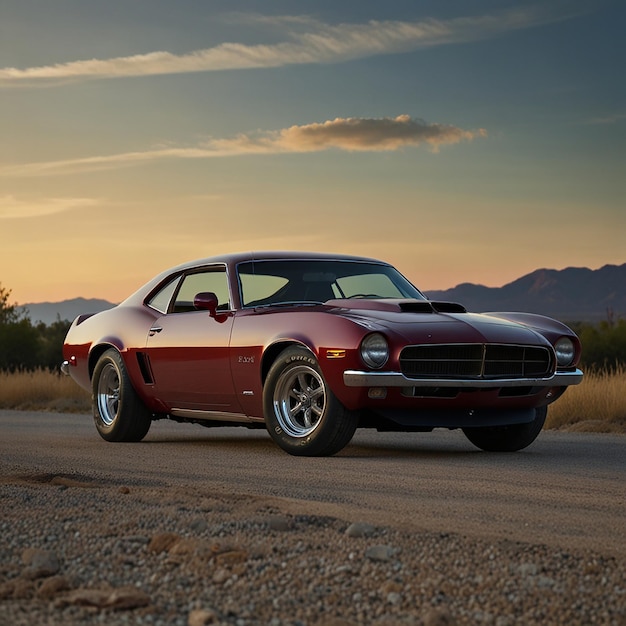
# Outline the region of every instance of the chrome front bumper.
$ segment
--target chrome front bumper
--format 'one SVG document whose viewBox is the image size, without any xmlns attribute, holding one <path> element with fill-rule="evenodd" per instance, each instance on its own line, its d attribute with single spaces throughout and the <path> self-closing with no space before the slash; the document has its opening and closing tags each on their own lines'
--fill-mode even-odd
<svg viewBox="0 0 626 626">
<path fill-rule="evenodd" d="M 346 370 L 343 375 L 344 384 L 348 387 L 443 387 L 478 388 L 525 387 L 559 387 L 579 384 L 583 378 L 583 372 L 578 369 L 571 372 L 559 372 L 548 378 L 481 379 L 437 379 L 433 378 L 417 379 L 409 378 L 399 372 L 374 372 L 368 371 Z"/>
</svg>

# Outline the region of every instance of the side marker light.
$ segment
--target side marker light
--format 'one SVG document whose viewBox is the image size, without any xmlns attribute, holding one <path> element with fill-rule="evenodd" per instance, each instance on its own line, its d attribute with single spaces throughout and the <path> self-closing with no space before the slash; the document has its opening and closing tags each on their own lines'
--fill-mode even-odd
<svg viewBox="0 0 626 626">
<path fill-rule="evenodd" d="M 345 358 L 346 354 L 346 350 L 344 349 L 327 349 L 326 354 L 327 359 L 340 359 Z"/>
</svg>

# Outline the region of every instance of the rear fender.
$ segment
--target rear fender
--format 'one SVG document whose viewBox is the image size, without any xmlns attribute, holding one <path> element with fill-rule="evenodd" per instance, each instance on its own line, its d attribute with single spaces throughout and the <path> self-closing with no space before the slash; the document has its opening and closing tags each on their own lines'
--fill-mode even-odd
<svg viewBox="0 0 626 626">
<path fill-rule="evenodd" d="M 111 348 L 115 348 L 121 354 L 124 352 L 124 347 L 121 341 L 117 338 L 105 338 L 92 345 L 90 350 L 88 364 L 90 380 L 92 378 L 93 372 L 98 361 L 104 352 Z"/>
</svg>

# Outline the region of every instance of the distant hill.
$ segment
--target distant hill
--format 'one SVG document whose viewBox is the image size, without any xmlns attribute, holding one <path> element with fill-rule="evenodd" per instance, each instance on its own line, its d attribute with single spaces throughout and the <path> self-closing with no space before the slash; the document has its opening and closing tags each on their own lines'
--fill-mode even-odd
<svg viewBox="0 0 626 626">
<path fill-rule="evenodd" d="M 465 283 L 444 291 L 430 291 L 425 294 L 433 300 L 442 300 L 459 302 L 469 310 L 475 312 L 498 311 L 516 311 L 537 313 L 550 316 L 563 321 L 597 321 L 606 319 L 610 311 L 616 317 L 626 318 L 626 265 L 608 265 L 596 270 L 585 268 L 569 268 L 562 270 L 539 269 L 497 289 L 474 284 Z"/>
<path fill-rule="evenodd" d="M 48 325 L 54 322 L 58 319 L 71 321 L 80 314 L 85 313 L 95 313 L 112 308 L 116 304 L 100 299 L 94 299 L 76 298 L 74 299 L 57 302 L 31 303 L 22 305 L 28 312 L 28 316 L 34 324 L 42 322 Z"/>
</svg>

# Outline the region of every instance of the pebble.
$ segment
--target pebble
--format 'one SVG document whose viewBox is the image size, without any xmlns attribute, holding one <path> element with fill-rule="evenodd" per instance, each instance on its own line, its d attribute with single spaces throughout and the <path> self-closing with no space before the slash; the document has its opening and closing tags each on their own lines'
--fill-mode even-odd
<svg viewBox="0 0 626 626">
<path fill-rule="evenodd" d="M 59 571 L 60 567 L 59 559 L 55 553 L 51 551 L 32 548 L 27 548 L 22 555 L 22 562 L 27 566 L 22 573 L 25 578 L 33 579 L 42 578 L 54 575 Z"/>
<path fill-rule="evenodd" d="M 219 622 L 219 618 L 216 612 L 212 610 L 201 609 L 197 609 L 191 611 L 189 615 L 188 622 L 188 626 L 207 626 L 212 624 L 216 624 Z"/>
<path fill-rule="evenodd" d="M 364 537 L 372 535 L 375 531 L 375 527 L 369 523 L 363 522 L 355 522 L 350 524 L 346 530 L 346 535 L 350 537 Z"/>
<path fill-rule="evenodd" d="M 395 551 L 391 546 L 385 545 L 376 545 L 368 547 L 365 551 L 365 557 L 373 561 L 387 561 L 391 560 L 393 556 Z"/>
<path fill-rule="evenodd" d="M 503 626 L 599 625 L 622 626 L 626 623 L 626 565 L 612 554 L 519 543 L 506 539 L 492 541 L 447 533 L 406 531 L 389 526 L 375 526 L 364 520 L 347 520 L 315 515 L 305 509 L 293 515 L 295 503 L 273 504 L 250 498 L 133 486 L 130 492 L 102 485 L 82 489 L 68 481 L 61 501 L 55 485 L 0 484 L 2 507 L 0 558 L 0 625 L 24 626 L 33 624 L 87 626 L 91 624 L 153 626 L 464 626 L 476 625 Z"/>
<path fill-rule="evenodd" d="M 275 515 L 269 516 L 268 524 L 268 528 L 273 531 L 284 532 L 288 531 L 291 525 L 289 519 L 283 516 Z"/>
</svg>

